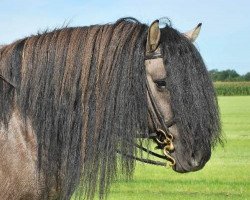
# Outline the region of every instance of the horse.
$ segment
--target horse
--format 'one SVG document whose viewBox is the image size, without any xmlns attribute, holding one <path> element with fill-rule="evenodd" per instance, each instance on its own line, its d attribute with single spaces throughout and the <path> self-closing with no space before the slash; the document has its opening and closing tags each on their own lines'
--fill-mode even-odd
<svg viewBox="0 0 250 200">
<path fill-rule="evenodd" d="M 221 128 L 216 93 L 203 60 L 193 43 L 200 32 L 201 24 L 184 35 L 167 23 L 161 27 L 158 19 L 149 26 L 131 18 L 122 18 L 111 24 L 97 25 L 82 27 L 66 27 L 33 35 L 3 46 L 0 50 L 0 194 L 2 200 L 26 199 L 39 200 L 47 199 L 68 200 L 73 196 L 77 198 L 93 199 L 98 190 L 100 199 L 105 199 L 112 183 L 120 173 L 128 177 L 132 177 L 136 164 L 136 160 L 158 165 L 166 165 L 167 161 L 174 171 L 181 173 L 201 170 L 210 158 L 212 148 L 221 141 Z M 142 146 L 144 141 L 153 141 L 162 153 L 158 154 L 150 150 L 150 145 Z M 142 151 L 165 160 L 162 162 L 143 158 Z"/>
</svg>

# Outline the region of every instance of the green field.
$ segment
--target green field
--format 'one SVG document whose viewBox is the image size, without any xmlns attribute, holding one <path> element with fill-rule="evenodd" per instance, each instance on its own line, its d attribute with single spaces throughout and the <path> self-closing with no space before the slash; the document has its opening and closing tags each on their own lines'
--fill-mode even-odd
<svg viewBox="0 0 250 200">
<path fill-rule="evenodd" d="M 212 157 L 203 170 L 197 172 L 185 174 L 179 174 L 169 169 L 137 163 L 135 175 L 133 180 L 127 181 L 120 179 L 112 186 L 110 195 L 108 197 L 109 200 L 173 200 L 183 200 L 194 199 L 205 200 L 209 199 L 214 200 L 233 199 L 231 200 L 244 199 L 250 199 L 250 96 L 243 96 L 241 97 L 236 96 L 232 97 L 219 97 L 219 102 L 222 118 L 224 135 L 227 141 L 224 148 L 218 146 L 213 152 Z"/>
<path fill-rule="evenodd" d="M 222 96 L 249 96 L 250 94 L 250 82 L 214 82 L 214 85 L 217 95 Z"/>
</svg>

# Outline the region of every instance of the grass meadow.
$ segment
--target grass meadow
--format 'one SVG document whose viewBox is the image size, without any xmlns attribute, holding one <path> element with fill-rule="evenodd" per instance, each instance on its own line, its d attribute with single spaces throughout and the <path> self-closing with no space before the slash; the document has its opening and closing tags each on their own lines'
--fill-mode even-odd
<svg viewBox="0 0 250 200">
<path fill-rule="evenodd" d="M 197 199 L 202 200 L 217 200 L 230 199 L 234 200 L 241 199 L 250 199 L 250 96 L 238 96 L 226 97 L 222 96 L 218 98 L 221 112 L 223 131 L 226 141 L 224 147 L 219 146 L 213 151 L 211 159 L 201 171 L 185 174 L 179 174 L 171 170 L 165 168 L 137 163 L 134 179 L 127 181 L 121 178 L 112 186 L 111 191 L 108 197 L 109 200 L 181 200 Z"/>
</svg>

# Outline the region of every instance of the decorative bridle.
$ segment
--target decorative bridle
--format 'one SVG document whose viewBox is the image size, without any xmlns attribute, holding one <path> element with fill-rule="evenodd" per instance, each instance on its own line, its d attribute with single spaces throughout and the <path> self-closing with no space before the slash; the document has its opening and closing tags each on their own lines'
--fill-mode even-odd
<svg viewBox="0 0 250 200">
<path fill-rule="evenodd" d="M 175 159 L 170 155 L 170 152 L 174 151 L 174 147 L 173 142 L 174 138 L 172 134 L 170 132 L 169 128 L 175 124 L 175 121 L 171 118 L 169 121 L 165 122 L 163 116 L 158 107 L 156 103 L 149 85 L 148 80 L 146 80 L 146 86 L 150 102 L 152 105 L 153 110 L 148 110 L 150 116 L 152 120 L 156 132 L 145 134 L 147 135 L 138 135 L 137 138 L 140 138 L 153 139 L 157 145 L 155 149 L 159 149 L 163 150 L 163 155 L 156 153 L 145 148 L 141 145 L 136 144 L 138 143 L 133 144 L 135 147 L 145 152 L 158 158 L 160 158 L 169 161 L 170 163 L 163 162 L 146 159 L 139 157 L 138 157 L 131 155 L 125 154 L 119 151 L 119 152 L 127 157 L 146 163 L 156 165 L 164 166 L 168 166 L 173 167 L 176 163 Z M 157 59 L 158 58 L 163 58 L 161 53 L 159 52 L 150 52 L 152 53 L 147 53 L 145 57 L 145 60 Z M 157 125 L 157 120 L 159 123 L 158 127 Z"/>
<path fill-rule="evenodd" d="M 146 86 L 150 102 L 152 105 L 153 110 L 149 109 L 149 113 L 156 131 L 155 133 L 149 133 L 149 137 L 153 139 L 156 143 L 157 145 L 156 149 L 162 149 L 166 160 L 170 161 L 169 166 L 174 166 L 175 164 L 175 160 L 170 154 L 174 149 L 173 140 L 174 138 L 172 134 L 170 133 L 169 128 L 175 124 L 174 120 L 172 118 L 166 122 L 165 123 L 164 118 L 157 105 L 155 101 L 154 97 L 150 88 L 148 80 L 146 78 Z M 163 58 L 161 52 L 157 52 L 155 51 L 153 52 L 147 53 L 145 57 L 145 60 L 150 60 L 159 58 Z M 157 125 L 157 120 L 159 123 L 158 127 Z"/>
</svg>

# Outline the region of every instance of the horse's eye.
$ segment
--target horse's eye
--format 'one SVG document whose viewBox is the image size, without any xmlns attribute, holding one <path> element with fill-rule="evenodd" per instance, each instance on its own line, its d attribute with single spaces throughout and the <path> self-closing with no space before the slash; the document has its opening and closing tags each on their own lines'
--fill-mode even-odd
<svg viewBox="0 0 250 200">
<path fill-rule="evenodd" d="M 166 81 L 164 80 L 157 80 L 153 82 L 156 84 L 157 88 L 162 89 L 166 89 Z"/>
</svg>

